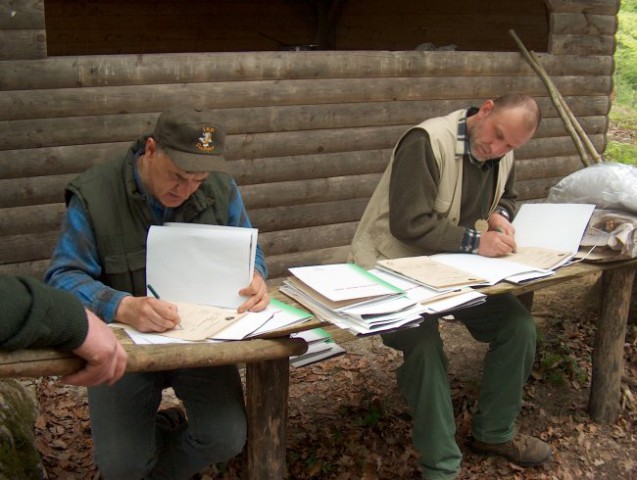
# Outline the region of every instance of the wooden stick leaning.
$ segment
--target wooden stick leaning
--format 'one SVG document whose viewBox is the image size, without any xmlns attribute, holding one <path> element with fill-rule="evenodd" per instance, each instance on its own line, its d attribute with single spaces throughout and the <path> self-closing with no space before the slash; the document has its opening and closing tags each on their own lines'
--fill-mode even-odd
<svg viewBox="0 0 637 480">
<path fill-rule="evenodd" d="M 602 160 L 579 123 L 574 116 L 572 112 L 535 55 L 528 51 L 513 29 L 508 31 L 517 44 L 523 56 L 527 61 L 531 67 L 538 75 L 544 84 L 555 107 L 563 122 L 566 129 L 573 141 L 584 166 L 588 166 L 593 162 L 598 163 Z M 592 162 L 589 157 L 589 153 L 592 158 Z"/>
</svg>

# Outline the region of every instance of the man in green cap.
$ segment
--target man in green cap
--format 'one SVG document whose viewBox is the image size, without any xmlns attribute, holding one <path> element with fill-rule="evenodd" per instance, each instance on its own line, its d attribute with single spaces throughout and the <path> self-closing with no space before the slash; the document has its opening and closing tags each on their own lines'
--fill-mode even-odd
<svg viewBox="0 0 637 480">
<path fill-rule="evenodd" d="M 71 292 L 106 322 L 118 321 L 130 325 L 143 332 L 162 332 L 176 327 L 180 321 L 175 305 L 146 295 L 146 237 L 151 225 L 178 222 L 251 227 L 237 184 L 231 176 L 222 172 L 228 168 L 224 158 L 225 134 L 208 111 L 193 109 L 176 109 L 161 113 L 152 134 L 141 137 L 121 157 L 89 169 L 71 182 L 66 189 L 67 216 L 46 279 L 49 284 Z M 104 479 L 189 478 L 210 464 L 227 460 L 241 451 L 246 439 L 246 417 L 241 380 L 236 365 L 155 372 L 128 373 L 113 386 L 89 388 L 89 405 L 96 463 Z M 239 312 L 263 310 L 269 302 L 265 280 L 267 273 L 262 251 L 258 246 L 255 273 L 253 281 L 238 293 L 247 299 L 239 308 Z M 158 411 L 164 389 L 171 386 L 186 408 L 187 421 L 179 407 Z"/>
</svg>

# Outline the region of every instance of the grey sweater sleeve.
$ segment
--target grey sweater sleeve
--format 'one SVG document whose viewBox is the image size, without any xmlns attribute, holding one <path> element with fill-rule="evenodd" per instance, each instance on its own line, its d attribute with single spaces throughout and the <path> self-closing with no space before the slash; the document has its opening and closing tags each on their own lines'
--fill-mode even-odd
<svg viewBox="0 0 637 480">
<path fill-rule="evenodd" d="M 0 328 L 0 349 L 13 350 L 24 348 L 51 347 L 63 350 L 73 350 L 82 344 L 88 332 L 88 324 L 83 306 L 72 294 L 47 286 L 33 278 L 20 276 L 0 275 L 0 301 L 2 305 Z"/>
<path fill-rule="evenodd" d="M 465 231 L 464 227 L 453 225 L 443 216 L 434 211 L 434 204 L 438 191 L 440 172 L 432 150 L 429 135 L 423 129 L 414 129 L 403 138 L 397 148 L 392 169 L 389 198 L 390 211 L 389 216 L 391 234 L 399 240 L 408 245 L 426 252 L 456 252 L 460 250 Z"/>
</svg>

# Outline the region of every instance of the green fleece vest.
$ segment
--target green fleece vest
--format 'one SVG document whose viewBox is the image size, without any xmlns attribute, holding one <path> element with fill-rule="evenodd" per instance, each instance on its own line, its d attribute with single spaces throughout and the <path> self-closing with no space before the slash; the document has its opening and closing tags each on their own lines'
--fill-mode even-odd
<svg viewBox="0 0 637 480">
<path fill-rule="evenodd" d="M 389 187 L 393 162 L 399 141 L 394 148 L 391 159 L 368 204 L 355 233 L 350 250 L 348 260 L 366 268 L 373 268 L 379 259 L 399 258 L 437 253 L 420 250 L 401 242 L 390 233 L 389 220 Z M 434 205 L 434 210 L 457 226 L 460 218 L 463 166 L 463 157 L 456 154 L 458 123 L 468 110 L 464 109 L 453 112 L 445 116 L 429 119 L 414 127 L 425 130 L 429 135 L 432 149 L 440 171 L 440 178 L 437 195 Z M 509 152 L 500 160 L 494 198 L 489 211 L 492 212 L 497 205 L 503 193 L 514 160 L 513 153 Z"/>
<path fill-rule="evenodd" d="M 146 246 L 147 234 L 150 226 L 156 223 L 144 196 L 137 188 L 134 178 L 133 165 L 136 151 L 143 146 L 144 137 L 132 145 L 124 159 L 95 166 L 72 181 L 66 188 L 66 199 L 67 205 L 73 193 L 81 200 L 91 222 L 96 239 L 97 250 L 103 271 L 99 280 L 116 290 L 125 291 L 137 296 L 146 296 Z M 179 207 L 175 209 L 172 221 L 178 222 L 223 225 L 228 225 L 228 208 L 231 189 L 231 177 L 223 173 L 214 172 L 204 181 L 196 192 Z"/>
</svg>

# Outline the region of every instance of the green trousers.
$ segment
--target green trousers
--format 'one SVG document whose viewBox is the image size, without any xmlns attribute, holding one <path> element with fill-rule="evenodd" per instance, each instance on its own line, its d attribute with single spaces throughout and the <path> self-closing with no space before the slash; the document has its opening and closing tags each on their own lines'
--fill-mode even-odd
<svg viewBox="0 0 637 480">
<path fill-rule="evenodd" d="M 515 422 L 521 408 L 524 386 L 531 372 L 535 354 L 536 336 L 536 327 L 534 319 L 522 304 L 511 293 L 488 297 L 486 303 L 467 309 L 454 312 L 455 318 L 463 323 L 476 340 L 489 344 L 489 350 L 485 357 L 477 411 L 472 420 L 472 434 L 476 439 L 489 443 L 502 443 L 512 439 L 515 434 Z M 445 354 L 438 328 L 438 317 L 427 316 L 420 326 L 383 335 L 384 344 L 403 352 L 404 361 L 397 373 L 399 387 L 408 402 L 413 420 L 413 441 L 421 456 L 426 480 L 446 480 L 455 478 L 460 470 L 462 454 L 455 440 L 456 427 L 448 377 L 448 360 Z"/>
</svg>

